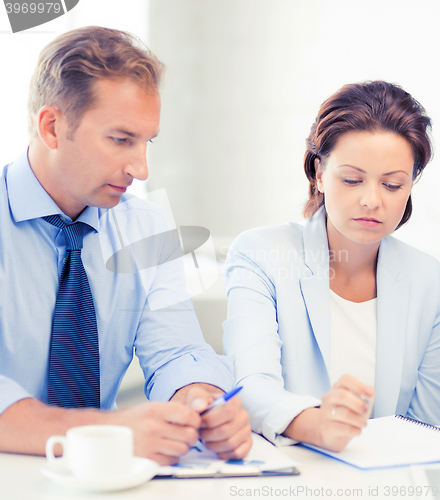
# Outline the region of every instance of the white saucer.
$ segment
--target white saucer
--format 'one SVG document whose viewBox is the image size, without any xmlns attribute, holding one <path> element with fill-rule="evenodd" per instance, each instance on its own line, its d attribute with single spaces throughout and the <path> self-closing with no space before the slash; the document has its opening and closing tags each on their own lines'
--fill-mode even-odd
<svg viewBox="0 0 440 500">
<path fill-rule="evenodd" d="M 105 479 L 96 478 L 84 479 L 74 477 L 71 472 L 67 467 L 63 459 L 57 459 L 51 462 L 47 462 L 41 469 L 42 473 L 48 477 L 54 482 L 59 484 L 72 486 L 91 491 L 110 491 L 126 489 L 137 486 L 151 479 L 156 473 L 159 467 L 157 463 L 149 459 L 134 457 L 131 471 L 125 474 Z"/>
</svg>

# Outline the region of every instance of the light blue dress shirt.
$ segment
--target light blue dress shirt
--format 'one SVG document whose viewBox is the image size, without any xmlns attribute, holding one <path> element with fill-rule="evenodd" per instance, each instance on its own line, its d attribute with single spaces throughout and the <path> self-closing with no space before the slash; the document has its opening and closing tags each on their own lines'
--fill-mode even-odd
<svg viewBox="0 0 440 500">
<path fill-rule="evenodd" d="M 123 248 L 135 242 L 170 229 L 164 211 L 160 206 L 125 194 L 119 204 L 111 210 L 87 207 L 77 220 L 87 224 L 83 242 L 82 257 L 92 291 L 98 323 L 100 360 L 101 406 L 104 410 L 114 408 L 116 395 L 122 379 L 132 359 L 134 347 L 145 376 L 145 394 L 149 399 L 166 401 L 180 388 L 195 382 L 209 383 L 227 391 L 234 385 L 230 359 L 216 354 L 204 340 L 186 288 L 181 258 L 172 260 L 172 250 L 160 239 L 149 249 L 162 264 L 131 272 L 114 272 L 106 267 L 109 258 Z M 70 222 L 37 180 L 30 166 L 26 151 L 16 162 L 5 167 L 0 176 L 0 413 L 22 398 L 31 397 L 47 402 L 48 359 L 53 316 L 60 275 L 66 255 L 66 244 L 62 230 L 42 220 L 43 216 L 58 214 Z"/>
</svg>

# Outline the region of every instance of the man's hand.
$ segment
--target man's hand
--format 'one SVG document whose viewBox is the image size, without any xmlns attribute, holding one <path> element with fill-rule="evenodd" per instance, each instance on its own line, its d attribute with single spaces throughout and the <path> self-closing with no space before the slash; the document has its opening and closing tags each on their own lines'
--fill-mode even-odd
<svg viewBox="0 0 440 500">
<path fill-rule="evenodd" d="M 191 445 L 195 444 L 199 436 L 209 448 L 217 452 L 221 458 L 242 458 L 248 453 L 252 444 L 247 414 L 241 405 L 240 399 L 235 397 L 221 407 L 212 410 L 201 418 L 200 413 L 217 397 L 224 393 L 219 388 L 205 384 L 193 384 L 176 392 L 171 401 L 166 403 L 152 402 L 117 411 L 103 411 L 92 409 L 66 409 L 49 406 L 31 398 L 26 398 L 13 404 L 0 415 L 0 451 L 6 452 L 45 455 L 45 441 L 52 435 L 64 435 L 69 428 L 81 425 L 102 424 L 128 426 L 134 430 L 135 455 L 150 458 L 163 465 L 176 463 L 181 456 L 187 453 Z"/>
<path fill-rule="evenodd" d="M 243 409 L 240 398 L 234 395 L 228 402 L 221 406 L 211 410 L 201 417 L 201 426 L 199 430 L 200 439 L 207 447 L 217 453 L 220 458 L 225 459 L 239 459 L 245 457 L 252 447 L 251 429 L 248 422 L 249 418 L 247 412 Z M 175 396 L 186 397 L 187 405 L 194 410 L 200 413 L 204 411 L 209 405 L 214 400 L 222 395 L 223 391 L 215 387 L 204 384 L 193 384 L 182 389 L 183 392 L 181 396 L 178 391 Z"/>
<path fill-rule="evenodd" d="M 343 375 L 333 386 L 331 390 L 323 396 L 321 406 L 317 408 L 310 408 L 302 412 L 292 421 L 283 434 L 296 440 L 308 443 L 336 452 L 342 451 L 353 437 L 359 435 L 365 426 L 370 415 L 374 399 L 374 388 L 366 385 L 348 375 Z"/>
<path fill-rule="evenodd" d="M 198 430 L 201 424 L 201 418 L 197 412 L 182 404 L 175 402 L 150 402 L 115 412 L 109 412 L 107 416 L 109 423 L 130 426 L 134 432 L 134 447 L 135 455 L 152 459 L 162 465 L 167 465 L 177 463 L 179 457 L 186 454 L 191 446 L 198 441 Z"/>
<path fill-rule="evenodd" d="M 164 403 L 152 402 L 117 411 L 103 411 L 92 409 L 65 409 L 46 405 L 32 398 L 26 398 L 13 404 L 0 415 L 0 451 L 41 455 L 45 455 L 45 444 L 50 435 L 64 435 L 69 428 L 82 425 L 124 425 L 133 429 L 135 455 L 150 458 L 162 465 L 176 463 L 181 455 L 186 454 L 190 446 L 197 441 L 201 418 L 198 412 L 181 403 L 171 402 Z M 60 448 L 55 453 L 61 453 Z"/>
</svg>

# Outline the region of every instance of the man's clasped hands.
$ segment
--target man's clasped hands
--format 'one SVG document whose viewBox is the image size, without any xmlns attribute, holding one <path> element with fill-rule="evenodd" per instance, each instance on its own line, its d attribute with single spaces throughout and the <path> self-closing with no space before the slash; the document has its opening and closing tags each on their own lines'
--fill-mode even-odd
<svg viewBox="0 0 440 500">
<path fill-rule="evenodd" d="M 252 444 L 247 412 L 242 408 L 240 397 L 234 397 L 220 407 L 214 409 L 201 416 L 200 413 L 204 411 L 212 401 L 223 394 L 222 391 L 206 384 L 193 384 L 183 388 L 176 392 L 169 402 L 151 402 L 114 412 L 108 412 L 112 424 L 119 424 L 129 426 L 134 430 L 135 455 L 150 458 L 162 465 L 166 465 L 176 463 L 180 456 L 184 455 L 199 439 L 210 449 L 217 453 L 221 459 L 234 459 L 243 458 L 250 451 Z"/>
</svg>

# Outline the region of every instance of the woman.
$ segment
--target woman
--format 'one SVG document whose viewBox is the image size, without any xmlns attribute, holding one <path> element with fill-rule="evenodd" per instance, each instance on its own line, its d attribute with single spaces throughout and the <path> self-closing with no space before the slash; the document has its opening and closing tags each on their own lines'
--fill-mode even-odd
<svg viewBox="0 0 440 500">
<path fill-rule="evenodd" d="M 374 417 L 401 414 L 435 424 L 440 423 L 440 273 L 439 261 L 389 236 L 411 216 L 411 188 L 431 158 L 430 121 L 421 105 L 398 86 L 379 81 L 345 86 L 323 104 L 308 139 L 304 167 L 310 183 L 309 198 L 304 211 L 307 222 L 303 225 L 291 223 L 248 231 L 239 236 L 231 247 L 225 268 L 229 305 L 224 337 L 225 353 L 234 356 L 237 385 L 243 385 L 242 400 L 250 415 L 252 428 L 276 444 L 287 444 L 302 441 L 336 451 L 342 450 L 352 437 L 360 433 L 370 415 Z"/>
</svg>

